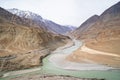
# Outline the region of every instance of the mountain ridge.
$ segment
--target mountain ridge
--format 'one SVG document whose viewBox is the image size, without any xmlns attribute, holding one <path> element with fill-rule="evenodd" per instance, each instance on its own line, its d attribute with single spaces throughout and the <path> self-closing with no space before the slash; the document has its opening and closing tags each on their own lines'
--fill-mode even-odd
<svg viewBox="0 0 120 80">
<path fill-rule="evenodd" d="M 8 11 L 21 17 L 22 17 L 34 20 L 36 23 L 37 21 L 39 25 L 44 26 L 44 28 L 51 32 L 59 34 L 64 34 L 68 32 L 73 30 L 75 28 L 70 29 L 72 28 L 69 28 L 69 26 L 66 26 L 60 25 L 50 20 L 44 19 L 39 15 L 35 13 L 29 11 L 25 11 L 13 8 L 14 9 L 7 9 Z"/>
<path fill-rule="evenodd" d="M 82 28 L 81 26 L 76 30 L 71 33 L 76 39 L 81 40 L 84 42 L 83 46 L 78 49 L 71 54 L 67 57 L 67 60 L 74 62 L 83 63 L 94 63 L 101 64 L 107 66 L 112 67 L 116 69 L 120 69 L 120 59 L 119 61 L 120 55 L 120 2 L 117 3 L 104 11 L 99 17 L 98 19 L 92 22 L 91 18 L 90 18 L 83 23 Z M 89 21 L 89 23 L 86 22 Z M 88 25 L 87 27 L 85 26 Z M 118 56 L 113 56 L 116 55 Z"/>
<path fill-rule="evenodd" d="M 119 28 L 120 22 L 120 2 L 117 3 L 106 10 L 97 18 L 95 19 L 98 19 L 90 23 L 92 17 L 91 17 L 87 20 L 78 28 L 76 28 L 78 29 L 72 32 L 74 33 L 71 33 L 72 35 L 78 39 L 94 39 L 101 40 L 102 38 L 106 38 L 106 39 L 111 37 L 111 39 L 114 35 L 114 37 L 118 35 L 119 37 L 119 32 L 120 26 Z M 89 22 L 87 25 L 88 20 Z M 87 27 L 85 26 L 88 25 Z M 85 28 L 84 30 L 82 29 Z"/>
</svg>

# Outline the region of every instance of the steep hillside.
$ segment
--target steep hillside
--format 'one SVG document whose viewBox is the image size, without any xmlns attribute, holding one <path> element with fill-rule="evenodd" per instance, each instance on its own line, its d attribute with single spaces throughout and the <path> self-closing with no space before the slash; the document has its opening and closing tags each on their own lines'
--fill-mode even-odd
<svg viewBox="0 0 120 80">
<path fill-rule="evenodd" d="M 41 65 L 41 58 L 45 56 L 51 52 L 49 51 L 51 51 L 65 44 L 69 39 L 70 38 L 62 35 L 60 35 L 51 33 L 47 31 L 42 27 L 35 22 L 29 19 L 23 18 L 17 17 L 19 16 L 14 15 L 7 11 L 2 8 L 0 8 L 0 66 L 1 66 L 0 70 L 11 70 L 27 68 L 35 66 Z M 30 21 L 35 24 L 30 25 L 28 24 L 29 22 L 27 21 Z M 12 17 L 14 16 L 14 22 L 12 18 Z M 39 27 L 36 26 L 38 25 Z"/>
<path fill-rule="evenodd" d="M 82 24 L 81 25 L 81 26 L 77 28 L 77 29 L 72 31 L 70 35 L 75 36 L 73 37 L 78 38 L 80 34 L 85 33 L 83 32 L 87 31 L 98 21 L 99 17 L 98 15 L 95 15 L 93 16 L 88 19 Z"/>
<path fill-rule="evenodd" d="M 114 38 L 119 38 L 120 36 L 120 2 L 116 4 L 111 7 L 105 11 L 98 17 L 99 16 L 94 16 L 89 19 L 84 23 L 76 30 L 72 33 L 74 37 L 74 34 L 76 38 L 79 39 L 90 39 L 88 40 L 93 39 L 100 40 L 104 39 L 102 40 L 106 39 L 106 40 Z M 87 24 L 87 28 L 86 26 Z"/>
<path fill-rule="evenodd" d="M 4 20 L 12 24 L 17 24 L 29 27 L 38 26 L 40 27 L 41 30 L 42 26 L 39 26 L 37 22 L 33 21 L 33 20 L 25 18 L 22 18 L 16 15 L 14 15 L 11 13 L 7 11 L 0 7 L 0 18 L 1 20 L 4 19 L 2 20 L 6 19 Z"/>
<path fill-rule="evenodd" d="M 77 50 L 67 57 L 68 60 L 71 61 L 89 63 L 97 63 L 102 64 L 107 66 L 111 66 L 116 68 L 120 68 L 120 36 L 120 2 L 111 7 L 105 11 L 98 17 L 96 15 L 96 18 L 92 17 L 89 19 L 84 23 L 76 30 L 71 34 L 76 38 L 84 41 L 83 46 Z"/>
<path fill-rule="evenodd" d="M 13 8 L 14 9 L 8 9 L 8 11 L 21 17 L 23 17 L 29 19 L 30 19 L 36 22 L 41 26 L 42 26 L 49 31 L 55 33 L 60 34 L 64 34 L 72 30 L 74 29 L 72 29 L 68 26 L 64 26 L 57 24 L 54 22 L 49 20 L 43 19 L 40 15 L 33 13 L 29 11 L 24 11 Z"/>
</svg>

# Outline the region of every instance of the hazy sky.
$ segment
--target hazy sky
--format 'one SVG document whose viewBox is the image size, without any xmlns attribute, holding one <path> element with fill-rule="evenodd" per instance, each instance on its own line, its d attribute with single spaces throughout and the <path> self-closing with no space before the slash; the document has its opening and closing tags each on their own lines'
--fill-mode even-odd
<svg viewBox="0 0 120 80">
<path fill-rule="evenodd" d="M 53 21 L 60 24 L 65 25 L 71 25 L 78 26 L 87 19 L 93 15 L 96 14 L 100 15 L 102 12 L 119 1 L 120 0 L 0 0 L 0 6 L 7 9 L 13 8 L 17 8 L 21 10 L 28 10 L 41 15 L 42 17 Z"/>
</svg>

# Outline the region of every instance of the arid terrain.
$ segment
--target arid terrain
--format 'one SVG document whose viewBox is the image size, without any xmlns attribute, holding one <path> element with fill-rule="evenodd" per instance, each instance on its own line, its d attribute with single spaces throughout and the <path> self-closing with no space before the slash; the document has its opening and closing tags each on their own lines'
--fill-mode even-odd
<svg viewBox="0 0 120 80">
<path fill-rule="evenodd" d="M 116 4 L 112 6 L 108 9 L 103 12 L 100 16 L 95 15 L 91 17 L 86 21 L 77 29 L 75 31 L 71 32 L 71 36 L 72 34 L 74 38 L 81 40 L 84 42 L 82 47 L 75 51 L 70 55 L 66 59 L 75 62 L 84 63 L 82 62 L 92 63 L 96 63 L 103 64 L 107 66 L 111 66 L 116 68 L 120 68 L 120 36 L 120 2 Z"/>
<path fill-rule="evenodd" d="M 72 54 L 67 57 L 66 59 L 73 62 L 84 63 L 91 63 L 95 64 L 93 63 L 102 64 L 110 67 L 119 68 L 120 68 L 120 63 L 119 65 L 120 61 L 120 55 L 119 54 L 115 55 L 114 53 L 111 53 L 99 51 L 97 50 L 98 51 L 94 51 L 94 49 L 90 48 L 90 51 L 88 46 L 87 48 L 85 47 L 81 48 L 83 49 L 80 48 L 72 53 Z"/>
<path fill-rule="evenodd" d="M 104 11 L 102 14 L 98 15 L 95 14 L 89 18 L 76 29 L 72 26 L 68 26 L 60 25 L 56 23 L 46 19 L 44 19 L 39 15 L 38 14 L 13 8 L 14 9 L 5 9 L 0 7 L 0 76 L 2 80 L 57 80 L 106 80 L 106 79 L 110 80 L 114 79 L 116 80 L 120 80 L 119 74 L 120 72 L 120 2 L 119 2 Z"/>
</svg>

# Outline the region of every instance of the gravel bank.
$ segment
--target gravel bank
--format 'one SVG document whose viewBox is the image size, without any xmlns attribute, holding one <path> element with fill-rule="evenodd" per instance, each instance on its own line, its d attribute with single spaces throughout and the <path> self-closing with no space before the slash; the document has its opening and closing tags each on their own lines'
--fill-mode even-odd
<svg viewBox="0 0 120 80">
<path fill-rule="evenodd" d="M 102 79 L 90 78 L 79 78 L 67 76 L 63 76 L 49 75 L 26 75 L 28 76 L 23 76 L 9 79 L 12 80 L 104 80 L 106 79 Z"/>
</svg>

